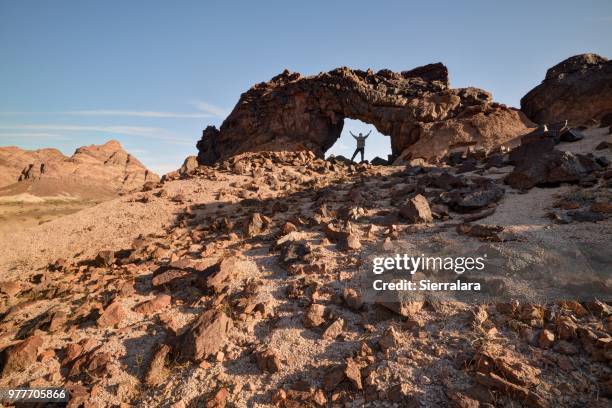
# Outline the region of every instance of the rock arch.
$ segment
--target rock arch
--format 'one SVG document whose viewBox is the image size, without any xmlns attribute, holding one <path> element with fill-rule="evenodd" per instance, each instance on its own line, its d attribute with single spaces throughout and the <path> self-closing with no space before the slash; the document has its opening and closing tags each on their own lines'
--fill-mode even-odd
<svg viewBox="0 0 612 408">
<path fill-rule="evenodd" d="M 211 164 L 232 155 L 248 151 L 309 149 L 321 156 L 339 138 L 346 118 L 357 119 L 375 126 L 381 133 L 391 136 L 392 155 L 400 160 L 412 157 L 439 158 L 452 147 L 464 145 L 479 145 L 485 148 L 492 148 L 528 132 L 534 125 L 520 111 L 492 102 L 491 94 L 478 88 L 449 88 L 448 69 L 441 62 L 398 73 L 389 70 L 371 71 L 353 70 L 345 67 L 308 77 L 286 71 L 267 82 L 257 84 L 243 94 L 235 107 L 218 130 L 213 127 L 206 128 L 198 145 L 198 161 L 202 164 Z"/>
</svg>

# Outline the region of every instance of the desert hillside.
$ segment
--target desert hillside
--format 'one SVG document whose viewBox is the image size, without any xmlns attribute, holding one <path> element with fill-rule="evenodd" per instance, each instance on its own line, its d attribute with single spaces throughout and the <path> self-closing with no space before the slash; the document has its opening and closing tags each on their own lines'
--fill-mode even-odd
<svg viewBox="0 0 612 408">
<path fill-rule="evenodd" d="M 146 181 L 159 181 L 159 176 L 144 167 L 141 162 L 124 150 L 120 143 L 113 139 L 101 145 L 91 145 L 78 148 L 72 156 L 67 157 L 55 149 L 44 149 L 29 151 L 14 147 L 0 147 L 0 171 L 3 175 L 0 186 L 0 197 L 5 197 L 26 194 L 38 197 L 60 197 L 64 196 L 82 199 L 103 199 L 117 196 L 117 194 L 141 188 Z"/>
<path fill-rule="evenodd" d="M 143 406 L 223 406 L 226 402 L 239 406 L 319 406 L 350 401 L 357 405 L 393 400 L 399 406 L 474 406 L 522 401 L 532 406 L 568 405 L 570 401 L 604 407 L 610 394 L 609 369 L 610 307 L 596 300 L 584 302 L 554 300 L 558 291 L 579 284 L 594 292 L 611 283 L 595 274 L 585 274 L 577 283 L 561 261 L 559 275 L 533 276 L 552 259 L 565 261 L 597 255 L 600 265 L 611 264 L 610 172 L 602 169 L 583 174 L 570 184 L 516 189 L 505 183 L 516 170 L 503 159 L 464 157 L 436 166 L 373 166 L 321 160 L 306 152 L 244 154 L 210 167 L 197 167 L 146 192 L 133 193 L 31 229 L 3 237 L 2 332 L 0 348 L 7 347 L 0 386 L 64 384 L 81 401 L 97 407 L 128 403 Z M 398 307 L 368 302 L 356 279 L 376 254 L 398 251 L 418 254 L 434 245 L 497 254 L 499 262 L 514 266 L 512 276 L 490 270 L 486 275 L 468 278 L 495 285 L 499 302 L 481 304 L 433 297 L 400 303 Z M 577 157 L 590 152 L 612 160 L 611 150 L 595 150 L 611 138 L 605 128 L 586 130 L 581 141 L 559 144 L 555 149 Z M 414 202 L 414 191 L 425 201 Z"/>
<path fill-rule="evenodd" d="M 446 67 L 437 63 L 402 72 L 339 69 L 309 77 L 286 72 L 247 91 L 219 129 L 209 125 L 197 145 L 199 155 L 188 157 L 181 168 L 158 181 L 115 143 L 78 149 L 74 156 L 28 167 L 7 191 L 24 185 L 28 194 L 62 191 L 58 186 L 89 180 L 94 186 L 105 176 L 119 197 L 25 230 L 5 232 L 0 240 L 0 387 L 63 387 L 71 393 L 69 406 L 102 407 L 463 407 L 609 407 L 612 396 L 612 175 L 612 109 L 608 103 L 610 89 L 591 85 L 611 76 L 609 60 L 586 53 L 568 59 L 550 69 L 543 82 L 523 99 L 525 111 L 497 104 L 488 92 L 475 88 L 450 88 Z M 338 138 L 346 117 L 359 117 L 387 130 L 392 140 L 392 164 L 355 163 L 342 157 L 323 158 L 324 151 Z M 572 109 L 574 91 L 590 106 Z M 546 98 L 546 89 L 557 97 L 553 105 Z"/>
<path fill-rule="evenodd" d="M 24 150 L 14 146 L 0 147 L 0 233 L 6 233 L 38 225 L 116 197 L 120 194 L 141 189 L 146 182 L 159 182 L 159 177 L 148 169 L 132 155 L 125 151 L 119 142 L 112 140 L 104 144 L 79 147 L 70 158 L 55 149 Z"/>
</svg>

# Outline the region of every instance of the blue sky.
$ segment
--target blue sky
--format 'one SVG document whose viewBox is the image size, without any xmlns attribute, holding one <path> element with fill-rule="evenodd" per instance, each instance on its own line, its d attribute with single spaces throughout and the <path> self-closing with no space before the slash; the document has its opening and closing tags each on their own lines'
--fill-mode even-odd
<svg viewBox="0 0 612 408">
<path fill-rule="evenodd" d="M 448 66 L 453 87 L 476 86 L 492 92 L 495 100 L 518 107 L 520 97 L 543 79 L 546 69 L 572 55 L 589 51 L 612 58 L 612 1 L 438 1 L 434 2 L 386 1 L 241 1 L 57 1 L 0 0 L 0 145 L 15 145 L 30 149 L 51 146 L 70 154 L 78 146 L 116 139 L 152 169 L 162 174 L 178 167 L 187 155 L 196 153 L 195 144 L 206 124 L 219 125 L 244 91 L 257 82 L 266 81 L 286 68 L 309 75 L 341 66 L 360 68 L 404 70 L 439 60 Z M 388 139 L 374 133 L 368 140 L 366 156 L 385 155 L 390 151 Z M 343 134 L 333 152 L 351 156 L 355 141 Z M 369 127 L 351 122 L 344 130 L 358 131 Z"/>
</svg>

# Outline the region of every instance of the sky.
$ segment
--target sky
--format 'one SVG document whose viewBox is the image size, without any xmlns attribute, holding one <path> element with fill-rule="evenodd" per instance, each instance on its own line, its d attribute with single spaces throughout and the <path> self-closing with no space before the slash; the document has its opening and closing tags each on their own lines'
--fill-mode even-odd
<svg viewBox="0 0 612 408">
<path fill-rule="evenodd" d="M 0 0 L 0 146 L 14 145 L 29 149 L 53 146 L 70 155 L 76 147 L 117 139 L 149 168 L 161 174 L 178 168 L 186 156 L 198 153 L 194 145 L 207 125 L 220 125 L 244 92 L 257 82 L 266 81 L 286 68 L 309 75 L 339 67 L 405 70 L 433 62 L 443 62 L 449 69 L 452 87 L 476 86 L 491 91 L 495 100 L 516 107 L 524 94 L 541 82 L 548 68 L 570 56 L 590 51 L 612 58 L 612 1 L 440 1 L 242 1 L 164 1 Z M 390 154 L 389 138 L 378 134 L 373 126 L 348 120 L 341 138 L 329 153 L 351 156 L 355 147 L 349 132 L 374 130 L 366 144 L 366 159 Z"/>
</svg>

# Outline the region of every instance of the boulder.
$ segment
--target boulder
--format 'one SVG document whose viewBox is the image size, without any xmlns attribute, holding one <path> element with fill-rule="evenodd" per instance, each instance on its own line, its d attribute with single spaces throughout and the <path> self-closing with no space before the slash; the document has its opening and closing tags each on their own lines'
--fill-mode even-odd
<svg viewBox="0 0 612 408">
<path fill-rule="evenodd" d="M 325 321 L 325 306 L 321 304 L 312 304 L 304 316 L 303 321 L 305 327 L 310 328 L 316 327 L 322 325 Z"/>
<path fill-rule="evenodd" d="M 342 318 L 338 318 L 326 328 L 322 335 L 323 339 L 334 339 L 338 337 L 343 331 L 344 325 L 344 321 Z"/>
<path fill-rule="evenodd" d="M 522 190 L 526 190 L 536 186 L 555 186 L 561 183 L 578 183 L 585 176 L 596 170 L 600 170 L 601 166 L 590 156 L 565 152 L 554 149 L 552 140 L 539 140 L 519 146 L 510 153 L 510 158 L 516 165 L 513 171 L 505 178 L 505 182 L 514 188 Z"/>
<path fill-rule="evenodd" d="M 561 133 L 559 137 L 561 142 L 575 142 L 583 139 L 584 138 L 584 134 L 580 131 L 577 129 L 569 129 Z"/>
<path fill-rule="evenodd" d="M 200 315 L 195 322 L 182 337 L 180 341 L 180 356 L 185 359 L 200 361 L 217 352 L 225 345 L 229 334 L 233 326 L 233 322 L 224 312 L 216 310 L 207 310 Z"/>
<path fill-rule="evenodd" d="M 488 179 L 476 179 L 474 183 L 468 186 L 447 192 L 442 193 L 440 196 L 441 202 L 455 211 L 460 212 L 468 212 L 478 210 L 491 205 L 499 201 L 503 196 L 505 192 L 503 188 L 496 184 L 495 181 Z"/>
<path fill-rule="evenodd" d="M 171 304 L 171 296 L 166 294 L 160 294 L 153 298 L 141 303 L 134 307 L 134 311 L 141 313 L 145 315 L 155 313 L 163 309 Z"/>
<path fill-rule="evenodd" d="M 345 288 L 342 296 L 347 306 L 357 312 L 363 306 L 364 302 L 363 298 L 355 289 L 351 288 Z"/>
<path fill-rule="evenodd" d="M 280 358 L 276 352 L 271 349 L 266 350 L 256 354 L 256 360 L 258 368 L 263 372 L 275 373 L 279 371 L 281 367 L 281 362 Z"/>
<path fill-rule="evenodd" d="M 196 156 L 188 156 L 179 170 L 179 174 L 182 175 L 190 175 L 194 173 L 197 169 L 199 165 L 198 161 Z"/>
<path fill-rule="evenodd" d="M 112 265 L 115 261 L 114 251 L 110 250 L 103 250 L 98 253 L 94 261 L 94 263 L 98 266 L 103 267 L 107 267 Z"/>
<path fill-rule="evenodd" d="M 43 345 L 42 337 L 34 335 L 3 351 L 0 356 L 0 371 L 4 377 L 14 372 L 23 371 L 36 362 L 39 348 Z"/>
<path fill-rule="evenodd" d="M 152 387 L 159 385 L 164 381 L 165 375 L 164 371 L 165 361 L 168 355 L 171 351 L 171 347 L 166 344 L 160 344 L 153 354 L 149 362 L 149 365 L 145 375 L 144 380 L 145 384 Z"/>
<path fill-rule="evenodd" d="M 388 160 L 386 160 L 377 156 L 371 162 L 372 165 L 383 166 L 387 165 L 389 164 Z"/>
<path fill-rule="evenodd" d="M 399 212 L 401 217 L 405 219 L 409 222 L 414 224 L 419 223 L 423 223 L 432 222 L 433 218 L 429 204 L 427 200 L 424 196 L 417 194 L 416 196 L 407 200 L 400 208 Z"/>
<path fill-rule="evenodd" d="M 603 115 L 600 122 L 600 127 L 612 127 L 612 111 L 610 111 L 610 112 Z"/>
<path fill-rule="evenodd" d="M 117 326 L 126 316 L 127 314 L 125 310 L 119 301 L 115 301 L 106 308 L 97 321 L 97 325 L 102 328 Z"/>
<path fill-rule="evenodd" d="M 260 235 L 266 231 L 271 224 L 271 219 L 258 213 L 255 213 L 250 216 L 245 225 L 245 235 L 248 237 L 254 237 Z"/>
<path fill-rule="evenodd" d="M 231 285 L 236 284 L 240 281 L 247 275 L 257 270 L 257 266 L 254 262 L 247 260 L 238 258 L 234 256 L 228 256 L 203 271 L 199 281 L 200 286 L 211 289 L 216 293 L 220 293 Z"/>
<path fill-rule="evenodd" d="M 585 124 L 592 119 L 602 119 L 607 113 L 612 112 L 612 89 L 609 85 L 612 81 L 612 61 L 595 54 L 581 54 L 569 58 L 549 69 L 543 82 L 525 95 L 521 100 L 521 110 L 533 121 L 540 124 L 551 123 L 566 120 L 571 124 Z"/>
</svg>

